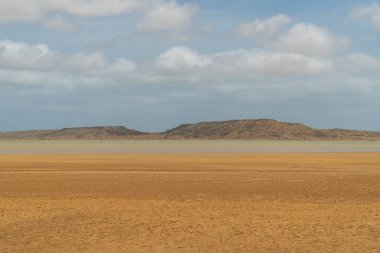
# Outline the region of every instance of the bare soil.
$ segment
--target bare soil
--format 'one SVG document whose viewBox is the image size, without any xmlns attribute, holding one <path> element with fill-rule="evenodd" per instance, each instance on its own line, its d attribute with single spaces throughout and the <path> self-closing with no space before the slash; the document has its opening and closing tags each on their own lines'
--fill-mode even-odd
<svg viewBox="0 0 380 253">
<path fill-rule="evenodd" d="M 31 155 L 0 155 L 0 253 L 26 252 L 374 252 L 380 252 L 380 153 L 352 153 L 348 154 L 314 153 L 310 154 L 133 154 Z"/>
</svg>

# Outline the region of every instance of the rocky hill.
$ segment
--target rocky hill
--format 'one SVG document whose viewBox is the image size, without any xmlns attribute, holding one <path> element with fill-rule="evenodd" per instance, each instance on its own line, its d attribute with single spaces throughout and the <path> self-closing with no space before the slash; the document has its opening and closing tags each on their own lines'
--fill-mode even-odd
<svg viewBox="0 0 380 253">
<path fill-rule="evenodd" d="M 66 128 L 59 130 L 42 130 L 22 131 L 16 132 L 0 133 L 0 139 L 20 139 L 43 140 L 95 140 L 118 139 L 124 139 L 129 137 L 142 135 L 143 133 L 120 126 L 108 126 L 106 127 L 94 127 L 72 128 Z"/>
<path fill-rule="evenodd" d="M 269 119 L 259 119 L 257 120 L 238 120 L 211 122 L 204 122 L 193 124 L 185 124 L 161 133 L 145 133 L 119 126 L 105 127 L 69 128 L 58 130 L 29 131 L 0 133 L 0 139 L 22 139 L 45 140 L 106 140 L 129 139 L 138 139 L 142 140 L 155 139 L 186 139 L 217 140 L 380 140 L 380 132 L 360 131 L 337 129 L 315 129 L 300 123 L 292 123 L 280 122 Z"/>
<path fill-rule="evenodd" d="M 261 119 L 257 120 L 235 120 L 220 122 L 205 122 L 194 124 L 189 124 L 183 125 L 165 132 L 165 137 L 168 138 L 193 139 L 220 139 L 273 140 L 380 140 L 380 132 L 357 131 L 338 129 L 323 130 L 321 129 L 315 129 L 300 123 L 290 123 L 280 122 L 269 119 Z"/>
</svg>

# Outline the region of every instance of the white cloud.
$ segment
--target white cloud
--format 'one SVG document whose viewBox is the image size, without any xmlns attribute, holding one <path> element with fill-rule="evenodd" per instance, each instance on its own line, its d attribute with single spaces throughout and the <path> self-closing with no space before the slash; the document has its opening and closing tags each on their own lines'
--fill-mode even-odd
<svg viewBox="0 0 380 253">
<path fill-rule="evenodd" d="M 4 40 L 0 42 L 0 65 L 2 69 L 25 70 L 58 70 L 62 69 L 79 70 L 89 70 L 103 68 L 107 65 L 104 55 L 98 52 L 88 53 L 67 54 L 69 55 L 62 54 L 50 49 L 46 44 L 29 44 L 22 42 L 17 42 Z"/>
<path fill-rule="evenodd" d="M 292 21 L 291 20 L 288 16 L 283 14 L 280 14 L 264 20 L 258 19 L 253 20 L 255 21 L 243 23 L 238 26 L 235 31 L 239 36 L 244 37 L 250 37 L 259 34 L 271 34 L 276 32 L 284 26 L 290 23 Z"/>
<path fill-rule="evenodd" d="M 293 75 L 305 75 L 322 73 L 332 69 L 332 64 L 327 60 L 291 53 L 270 52 L 261 50 L 236 50 L 232 51 L 220 53 L 214 56 L 213 57 L 214 66 L 221 72 L 240 74 L 242 73 L 247 74 L 254 74 L 274 76 Z"/>
<path fill-rule="evenodd" d="M 267 86 L 268 92 L 274 83 L 278 86 L 292 86 L 297 85 L 306 90 L 309 81 L 317 80 L 323 86 L 315 86 L 311 89 L 317 92 L 345 88 L 343 81 L 336 85 L 330 80 L 361 80 L 363 76 L 371 81 L 370 89 L 376 88 L 373 76 L 377 76 L 380 68 L 380 60 L 370 55 L 360 53 L 334 56 L 328 55 L 320 56 L 267 49 L 239 49 L 210 54 L 202 54 L 192 49 L 185 47 L 174 47 L 165 51 L 154 59 L 152 65 L 148 62 L 136 63 L 124 58 L 108 59 L 100 52 L 80 52 L 72 54 L 61 53 L 51 49 L 46 44 L 30 44 L 22 42 L 6 41 L 0 41 L 0 74 L 2 78 L 2 85 L 14 85 L 18 86 L 29 85 L 35 86 L 68 87 L 96 86 L 101 87 L 112 85 L 142 85 L 141 89 L 146 85 L 153 84 L 157 87 L 178 84 L 212 87 L 216 89 L 226 87 L 238 91 L 243 90 L 247 87 Z M 350 89 L 359 89 L 361 84 L 355 85 L 355 81 L 350 81 Z"/>
<path fill-rule="evenodd" d="M 63 18 L 61 14 L 82 17 L 100 17 L 120 15 L 133 11 L 137 11 L 143 18 L 137 25 L 137 29 L 142 32 L 177 32 L 172 36 L 181 40 L 190 36 L 184 32 L 190 27 L 192 19 L 199 9 L 198 5 L 194 4 L 179 4 L 174 0 L 16 0 L 0 0 L 0 23 L 27 22 L 41 23 L 49 27 L 63 31 L 71 31 L 75 29 L 75 26 Z"/>
<path fill-rule="evenodd" d="M 64 54 L 51 49 L 46 44 L 30 44 L 22 42 L 8 41 L 0 41 L 0 65 L 3 83 L 14 83 L 18 85 L 40 85 L 45 86 L 54 81 L 54 86 L 83 86 L 96 85 L 143 84 L 153 83 L 157 84 L 172 83 L 218 83 L 222 85 L 228 82 L 251 82 L 257 78 L 295 77 L 306 75 L 316 75 L 330 71 L 333 67 L 333 63 L 327 59 L 291 53 L 282 53 L 256 49 L 252 50 L 234 50 L 208 55 L 204 55 L 185 47 L 172 47 L 161 54 L 150 64 L 143 63 L 137 64 L 125 58 L 120 58 L 113 60 L 108 60 L 101 52 L 80 52 L 72 54 Z"/>
<path fill-rule="evenodd" d="M 155 32 L 163 32 L 167 31 L 180 32 L 184 31 L 190 26 L 193 16 L 199 11 L 198 5 L 192 4 L 188 4 L 180 5 L 173 1 L 167 2 L 159 2 L 159 4 L 154 4 L 147 13 L 141 22 L 137 26 L 137 30 L 144 32 L 148 31 Z"/>
<path fill-rule="evenodd" d="M 43 67 L 52 55 L 47 45 L 41 44 L 31 45 L 26 43 L 20 42 L 16 42 L 5 40 L 0 41 L 0 67 L 8 69 L 34 69 Z"/>
<path fill-rule="evenodd" d="M 157 58 L 156 62 L 156 66 L 162 70 L 173 71 L 185 72 L 187 71 L 201 69 L 209 64 L 210 64 L 210 60 L 206 57 L 202 56 L 196 52 L 188 48 L 184 47 L 173 47 L 162 54 Z"/>
<path fill-rule="evenodd" d="M 68 13 L 78 16 L 89 17 L 104 16 L 108 16 L 119 15 L 140 7 L 146 2 L 143 0 L 64 0 L 66 1 L 57 0 L 55 1 L 56 5 L 55 8 L 64 10 Z"/>
<path fill-rule="evenodd" d="M 188 48 L 182 47 L 175 47 L 168 50 L 159 56 L 156 61 L 156 65 L 160 70 L 171 71 L 183 74 L 192 71 L 205 72 L 201 75 L 207 74 L 224 76 L 245 75 L 268 75 L 272 76 L 295 75 L 303 75 L 316 74 L 328 71 L 332 69 L 331 61 L 303 55 L 291 53 L 286 53 L 270 52 L 262 50 L 235 50 L 223 52 L 212 55 L 202 55 Z"/>
<path fill-rule="evenodd" d="M 354 18 L 360 19 L 363 18 L 369 19 L 373 26 L 377 27 L 375 28 L 380 28 L 380 5 L 376 3 L 375 3 L 368 5 L 364 5 L 354 8 L 351 12 L 351 16 Z"/>
<path fill-rule="evenodd" d="M 188 32 L 193 18 L 199 10 L 198 4 L 179 4 L 174 0 L 63 0 L 0 0 L 0 23 L 29 22 L 38 23 L 54 29 L 66 32 L 73 31 L 76 29 L 75 25 L 68 21 L 70 19 L 62 16 L 76 16 L 84 18 L 89 17 L 101 17 L 119 15 L 133 11 L 137 11 L 142 16 L 142 20 L 136 25 L 136 29 L 141 32 L 156 32 L 169 34 L 170 37 L 180 41 L 190 40 L 190 35 Z"/>
<path fill-rule="evenodd" d="M 143 64 L 137 65 L 126 58 L 119 58 L 115 60 L 108 60 L 101 52 L 80 52 L 73 54 L 64 54 L 53 50 L 44 44 L 30 44 L 22 42 L 6 41 L 0 41 L 0 68 L 13 74 L 19 72 L 24 76 L 31 72 L 31 76 L 41 76 L 45 77 L 59 73 L 70 77 L 74 80 L 74 76 L 82 80 L 98 80 L 94 83 L 102 83 L 101 79 L 105 79 L 103 83 L 113 83 L 117 80 L 128 80 L 132 78 L 141 82 L 159 82 L 175 77 L 185 82 L 189 77 L 200 82 L 207 81 L 242 79 L 249 80 L 258 76 L 269 77 L 316 75 L 330 71 L 333 67 L 333 63 L 327 59 L 286 52 L 274 52 L 256 49 L 252 50 L 233 50 L 210 55 L 203 55 L 189 48 L 183 47 L 173 47 L 164 52 L 155 59 L 153 65 Z"/>
<path fill-rule="evenodd" d="M 64 12 L 68 14 L 85 17 L 104 16 L 118 15 L 139 7 L 146 1 L 132 0 L 55 0 L 0 0 L 0 23 L 16 22 L 21 21 L 21 22 L 36 21 L 36 22 L 41 20 L 51 13 L 60 12 Z"/>
<path fill-rule="evenodd" d="M 305 55 L 328 55 L 347 46 L 349 43 L 349 39 L 345 37 L 332 33 L 326 28 L 318 26 L 312 24 L 300 23 L 294 26 L 287 34 L 283 36 L 274 44 L 274 48 L 275 48 L 281 51 L 297 53 Z"/>
<path fill-rule="evenodd" d="M 36 86 L 68 87 L 89 86 L 93 85 L 96 86 L 111 84 L 121 80 L 123 82 L 130 78 L 134 78 L 133 73 L 138 70 L 136 64 L 124 58 L 118 58 L 114 60 L 108 60 L 103 53 L 97 52 L 80 52 L 72 54 L 66 54 L 55 51 L 51 49 L 45 44 L 30 44 L 23 42 L 19 42 L 4 40 L 0 42 L 0 74 L 2 78 L 3 84 L 10 84 Z"/>
</svg>

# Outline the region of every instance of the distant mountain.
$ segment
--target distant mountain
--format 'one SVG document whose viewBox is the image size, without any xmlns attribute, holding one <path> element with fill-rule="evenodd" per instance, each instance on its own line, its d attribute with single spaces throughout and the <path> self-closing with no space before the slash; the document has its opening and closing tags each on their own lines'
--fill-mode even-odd
<svg viewBox="0 0 380 253">
<path fill-rule="evenodd" d="M 236 120 L 216 122 L 205 122 L 194 124 L 186 124 L 167 131 L 164 134 L 165 138 L 194 139 L 232 139 L 255 140 L 380 140 L 380 132 L 357 131 L 338 129 L 331 129 L 327 130 L 315 129 L 300 123 L 290 123 L 280 122 L 269 119 L 259 119 L 257 120 Z"/>
<path fill-rule="evenodd" d="M 148 139 L 178 139 L 225 140 L 380 140 L 380 132 L 361 131 L 338 129 L 315 129 L 300 123 L 292 123 L 280 122 L 269 119 L 259 119 L 257 120 L 239 120 L 208 122 L 204 122 L 193 124 L 185 124 L 161 133 L 145 133 L 119 126 L 99 127 L 67 128 L 59 130 L 38 130 L 0 133 L 0 139 L 49 140 L 108 140 L 131 139 L 147 140 Z"/>
<path fill-rule="evenodd" d="M 118 139 L 122 139 L 134 136 L 142 135 L 143 133 L 120 126 L 107 126 L 105 127 L 92 127 L 70 128 L 66 128 L 59 130 L 40 130 L 22 131 L 14 132 L 0 133 L 0 139 L 18 139 L 53 140 L 97 140 Z"/>
</svg>

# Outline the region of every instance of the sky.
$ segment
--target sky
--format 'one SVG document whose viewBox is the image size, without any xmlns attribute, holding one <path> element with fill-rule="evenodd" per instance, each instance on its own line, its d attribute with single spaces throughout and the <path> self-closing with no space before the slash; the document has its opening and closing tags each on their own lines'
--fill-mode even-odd
<svg viewBox="0 0 380 253">
<path fill-rule="evenodd" d="M 65 127 L 119 125 L 144 131 L 163 131 L 183 123 L 220 120 L 268 118 L 290 122 L 300 122 L 318 128 L 342 128 L 380 131 L 380 1 L 335 0 L 331 1 L 277 0 L 175 0 L 0 0 L 0 131 L 9 131 L 33 129 L 57 129 Z"/>
</svg>

